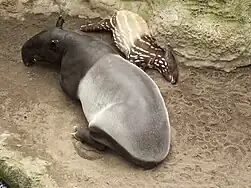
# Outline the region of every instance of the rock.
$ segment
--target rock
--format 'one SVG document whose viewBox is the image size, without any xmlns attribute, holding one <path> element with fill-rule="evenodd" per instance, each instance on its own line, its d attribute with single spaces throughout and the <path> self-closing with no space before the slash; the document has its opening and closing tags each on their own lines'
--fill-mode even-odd
<svg viewBox="0 0 251 188">
<path fill-rule="evenodd" d="M 13 150 L 8 147 L 8 140 L 12 140 L 16 136 L 11 134 L 5 132 L 5 133 L 0 134 L 0 176 L 10 187 L 31 188 L 56 188 L 58 187 L 54 180 L 52 180 L 49 176 L 47 172 L 47 168 L 50 164 L 48 162 L 37 158 L 26 157 L 20 152 Z"/>
<path fill-rule="evenodd" d="M 214 1 L 212 0 L 205 3 L 198 1 L 186 1 L 180 2 L 170 1 L 164 5 L 162 5 L 155 9 L 153 15 L 149 21 L 149 24 L 160 44 L 165 47 L 168 41 L 177 53 L 176 57 L 179 62 L 183 62 L 185 65 L 197 67 L 212 67 L 224 70 L 228 72 L 233 70 L 238 67 L 245 66 L 250 64 L 250 57 L 251 49 L 250 44 L 251 40 L 250 25 L 250 12 L 248 12 L 248 8 L 251 4 L 248 0 L 235 3 L 231 5 L 232 1 L 224 0 Z"/>
<path fill-rule="evenodd" d="M 147 22 L 158 42 L 162 47 L 167 48 L 168 43 L 174 48 L 176 57 L 179 63 L 182 63 L 188 66 L 201 67 L 212 67 L 226 71 L 232 71 L 238 67 L 251 65 L 250 56 L 251 52 L 250 41 L 251 43 L 250 25 L 251 13 L 249 10 L 251 3 L 249 0 L 236 1 L 228 0 L 210 0 L 206 1 L 196 0 L 185 0 L 181 1 L 167 0 L 126 1 L 114 0 L 76 0 L 72 1 L 60 0 L 36 0 L 32 1 L 24 0 L 14 1 L 16 0 L 0 0 L 0 9 L 4 9 L 3 14 L 17 17 L 26 13 L 38 13 L 49 14 L 53 12 L 58 12 L 74 16 L 78 16 L 82 18 L 87 18 L 101 17 L 106 18 L 114 13 L 115 10 L 122 9 L 127 9 L 139 13 Z"/>
</svg>

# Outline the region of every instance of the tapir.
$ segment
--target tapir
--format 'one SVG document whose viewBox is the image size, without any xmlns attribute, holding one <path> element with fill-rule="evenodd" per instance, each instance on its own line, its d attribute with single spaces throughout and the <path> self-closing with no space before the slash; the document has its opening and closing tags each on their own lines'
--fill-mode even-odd
<svg viewBox="0 0 251 188">
<path fill-rule="evenodd" d="M 63 91 L 71 98 L 80 101 L 85 116 L 88 122 L 88 127 L 75 127 L 74 136 L 82 142 L 87 144 L 94 148 L 102 151 L 109 147 L 126 160 L 138 166 L 145 168 L 152 168 L 163 161 L 168 155 L 170 148 L 170 124 L 168 112 L 164 100 L 158 87 L 151 77 L 138 67 L 131 63 L 116 52 L 111 46 L 97 38 L 84 33 L 80 34 L 74 31 L 68 31 L 63 28 L 64 20 L 61 15 L 54 26 L 43 30 L 33 36 L 24 43 L 21 50 L 21 54 L 24 65 L 28 67 L 36 63 L 45 62 L 52 65 L 56 64 L 60 66 L 59 81 Z"/>
</svg>

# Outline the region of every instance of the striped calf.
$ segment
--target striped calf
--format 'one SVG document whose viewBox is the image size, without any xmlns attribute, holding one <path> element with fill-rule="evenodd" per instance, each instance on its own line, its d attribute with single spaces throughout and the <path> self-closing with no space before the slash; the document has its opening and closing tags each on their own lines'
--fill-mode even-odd
<svg viewBox="0 0 251 188">
<path fill-rule="evenodd" d="M 85 32 L 104 31 L 104 30 L 112 32 L 114 41 L 116 45 L 121 52 L 125 54 L 126 58 L 131 62 L 135 64 L 139 67 L 144 70 L 147 68 L 154 69 L 158 70 L 164 77 L 167 80 L 173 84 L 177 83 L 178 77 L 178 69 L 177 64 L 170 47 L 167 51 L 157 45 L 155 39 L 151 36 L 149 28 L 145 20 L 137 14 L 130 11 L 124 10 L 120 10 L 115 13 L 110 19 L 105 19 L 98 23 L 94 23 L 83 25 L 81 26 L 80 30 Z"/>
</svg>

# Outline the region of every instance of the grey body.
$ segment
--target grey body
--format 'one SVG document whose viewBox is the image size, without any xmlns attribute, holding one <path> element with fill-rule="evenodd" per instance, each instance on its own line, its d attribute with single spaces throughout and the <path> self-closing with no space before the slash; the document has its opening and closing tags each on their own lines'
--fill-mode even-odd
<svg viewBox="0 0 251 188">
<path fill-rule="evenodd" d="M 168 113 L 163 99 L 157 86 L 151 78 L 143 71 L 136 66 L 129 63 L 115 52 L 110 46 L 88 35 L 80 35 L 76 33 L 63 30 L 57 27 L 40 34 L 41 37 L 33 37 L 25 43 L 22 49 L 22 55 L 24 63 L 28 66 L 27 60 L 35 56 L 27 49 L 32 49 L 41 56 L 45 53 L 44 46 L 42 52 L 40 43 L 35 41 L 41 40 L 47 45 L 52 39 L 53 43 L 52 48 L 56 55 L 59 55 L 57 60 L 61 63 L 60 78 L 60 83 L 64 91 L 72 98 L 80 100 L 85 115 L 88 122 L 88 133 L 84 133 L 84 136 L 79 136 L 80 140 L 109 147 L 129 161 L 143 167 L 153 167 L 164 160 L 169 153 L 170 143 L 170 126 Z"/>
<path fill-rule="evenodd" d="M 95 132 L 101 130 L 105 136 L 94 137 L 95 140 L 113 149 L 124 153 L 134 161 L 144 163 L 160 163 L 167 155 L 169 150 L 170 138 L 170 127 L 168 115 L 163 99 L 158 88 L 151 78 L 133 64 L 127 64 L 126 60 L 117 55 L 109 54 L 103 56 L 87 73 L 81 81 L 78 94 L 82 104 L 83 110 L 88 121 L 90 130 Z"/>
</svg>

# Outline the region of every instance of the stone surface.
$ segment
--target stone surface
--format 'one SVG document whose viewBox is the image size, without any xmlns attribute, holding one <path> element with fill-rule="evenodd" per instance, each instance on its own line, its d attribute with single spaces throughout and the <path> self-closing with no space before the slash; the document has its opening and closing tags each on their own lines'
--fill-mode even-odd
<svg viewBox="0 0 251 188">
<path fill-rule="evenodd" d="M 64 0 L 0 0 L 0 4 L 1 14 L 22 18 L 23 13 L 42 13 L 48 15 L 52 12 L 57 12 L 73 16 L 78 16 L 82 18 L 90 18 L 101 17 L 106 18 L 112 15 L 115 10 L 122 9 L 128 9 L 139 13 L 148 23 L 152 31 L 158 42 L 162 47 L 166 48 L 168 43 L 175 49 L 175 56 L 180 64 L 197 67 L 212 67 L 227 71 L 231 71 L 239 67 L 251 64 L 251 57 L 250 59 L 251 49 L 250 45 L 251 39 L 251 33 L 249 32 L 251 28 L 251 1 L 247 0 L 236 1 L 228 0 L 210 0 L 206 1 L 196 0 L 156 0 L 136 1 L 114 0 L 74 0 L 70 1 Z"/>
<path fill-rule="evenodd" d="M 19 134 L 9 133 L 5 131 L 4 133 L 0 134 L 0 177 L 4 179 L 8 184 L 11 188 L 21 187 L 19 188 L 57 188 L 55 181 L 50 178 L 47 171 L 46 167 L 50 165 L 47 161 L 42 160 L 37 157 L 25 156 L 18 150 L 22 150 L 22 147 L 26 147 L 28 146 L 23 146 L 19 144 L 15 145 L 13 144 L 21 141 L 18 141 Z M 0 121 L 1 124 L 4 124 L 4 121 Z M 12 148 L 9 147 L 16 147 Z"/>
<path fill-rule="evenodd" d="M 24 41 L 45 27 L 56 23 L 56 16 L 29 15 L 24 21 L 2 17 L 0 17 L 0 128 L 0 144 L 0 173 L 5 172 L 5 177 L 9 177 L 5 171 L 11 166 L 20 168 L 23 172 L 15 178 L 15 182 L 31 182 L 29 178 L 37 180 L 49 188 L 103 188 L 118 187 L 125 188 L 129 187 L 136 188 L 217 188 L 221 187 L 232 188 L 248 188 L 251 184 L 250 174 L 251 170 L 251 131 L 250 127 L 251 117 L 251 67 L 241 68 L 234 73 L 205 69 L 201 70 L 182 66 L 180 72 L 180 82 L 173 87 L 168 83 L 155 71 L 147 71 L 160 88 L 169 111 L 172 130 L 171 152 L 167 159 L 161 165 L 154 169 L 146 171 L 137 168 L 127 163 L 113 152 L 109 151 L 98 153 L 87 148 L 77 151 L 79 146 L 70 135 L 74 126 L 79 124 L 86 125 L 81 108 L 77 103 L 73 103 L 62 91 L 59 85 L 58 73 L 55 69 L 44 66 L 24 67 L 20 57 L 20 49 Z M 84 19 L 66 17 L 65 29 L 78 29 Z"/>
<path fill-rule="evenodd" d="M 249 9 L 247 8 L 251 6 L 251 1 L 240 1 L 232 3 L 234 1 L 213 1 L 189 1 L 187 0 L 182 3 L 179 1 L 169 1 L 155 10 L 149 22 L 155 34 L 154 34 L 165 47 L 164 41 L 170 41 L 172 47 L 174 47 L 178 54 L 176 57 L 182 62 L 189 66 L 202 67 L 202 66 L 219 68 L 229 72 L 239 66 L 245 66 L 250 64 L 251 46 L 250 19 L 251 13 Z"/>
</svg>

